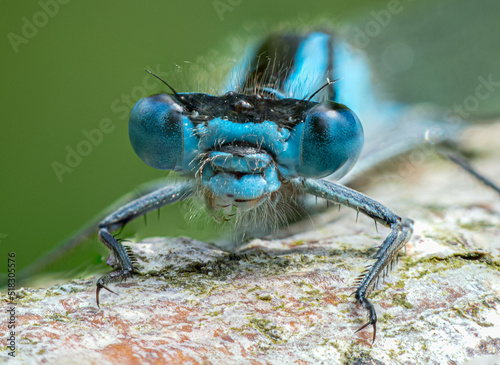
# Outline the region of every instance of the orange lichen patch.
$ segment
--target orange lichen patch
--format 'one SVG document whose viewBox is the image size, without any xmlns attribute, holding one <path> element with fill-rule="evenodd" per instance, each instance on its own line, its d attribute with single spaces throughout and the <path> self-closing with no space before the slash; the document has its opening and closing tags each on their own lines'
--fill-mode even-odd
<svg viewBox="0 0 500 365">
<path fill-rule="evenodd" d="M 182 343 L 189 341 L 191 339 L 187 336 L 182 334 L 179 334 L 179 342 Z"/>
<path fill-rule="evenodd" d="M 250 360 L 249 364 L 252 365 L 262 365 L 269 364 L 268 362 L 264 363 L 261 362 L 253 359 L 251 360 Z"/>
<path fill-rule="evenodd" d="M 195 358 L 189 355 L 184 351 L 180 349 L 176 349 L 171 352 L 164 354 L 167 362 L 167 364 L 201 364 L 201 362 L 196 360 Z"/>
<path fill-rule="evenodd" d="M 102 317 L 106 319 L 104 320 L 100 323 L 100 326 L 103 326 L 112 328 L 115 330 L 119 333 L 128 333 L 129 331 L 130 324 L 128 320 L 124 319 L 123 317 L 118 314 L 115 315 L 107 315 Z"/>
<path fill-rule="evenodd" d="M 299 323 L 297 321 L 293 321 L 293 320 L 287 323 L 289 324 L 287 325 L 291 326 L 292 330 L 295 331 L 299 328 Z"/>
<path fill-rule="evenodd" d="M 172 304 L 168 311 L 161 311 L 161 309 L 157 310 L 155 315 L 147 316 L 146 321 L 154 328 L 161 329 L 167 326 L 176 326 L 176 331 L 185 332 L 192 332 L 192 325 L 190 324 L 193 320 L 187 317 L 197 316 L 200 312 L 195 308 L 180 307 L 177 305 Z"/>
<path fill-rule="evenodd" d="M 82 336 L 78 334 L 72 334 L 68 335 L 64 335 L 64 340 L 67 345 L 68 343 L 68 347 L 73 348 L 77 348 L 81 346 L 81 344 Z"/>
<path fill-rule="evenodd" d="M 214 337 L 219 337 L 223 340 L 228 342 L 233 343 L 235 342 L 232 337 L 225 332 L 224 329 L 220 328 L 214 330 Z"/>
<path fill-rule="evenodd" d="M 330 292 L 325 295 L 322 298 L 323 303 L 333 305 L 337 305 L 344 302 L 344 300 L 340 298 L 340 297 L 333 293 Z"/>
<path fill-rule="evenodd" d="M 106 356 L 109 362 L 120 364 L 136 364 L 141 357 L 137 353 L 137 349 L 129 343 L 124 341 L 119 343 L 109 345 L 102 349 L 97 351 Z M 157 364 L 159 364 L 163 357 L 161 353 L 155 351 L 154 353 L 159 356 Z"/>
<path fill-rule="evenodd" d="M 368 326 L 368 330 L 355 333 L 352 337 L 361 342 L 362 342 L 363 346 L 370 347 L 371 347 L 373 339 L 373 332 L 372 326 Z"/>
<path fill-rule="evenodd" d="M 20 323 L 24 323 L 23 324 L 32 322 L 35 323 L 41 323 L 39 322 L 43 321 L 43 317 L 39 315 L 33 314 L 28 314 L 26 315 L 21 315 L 17 316 L 16 320 Z M 0 329 L 3 329 L 3 325 L 1 328 Z"/>
<path fill-rule="evenodd" d="M 61 336 L 59 331 L 54 331 L 54 328 L 51 328 L 47 330 L 42 329 L 40 330 L 42 331 L 38 332 L 38 336 L 36 335 L 33 336 L 33 337 L 38 339 L 39 340 L 43 340 L 48 338 L 53 339 L 60 339 Z M 31 336 L 25 336 L 27 337 L 31 337 L 32 334 L 29 335 Z M 32 340 L 34 339 L 32 338 L 31 338 Z"/>
<path fill-rule="evenodd" d="M 450 286 L 445 289 L 448 293 L 449 293 L 445 299 L 447 303 L 453 303 L 462 298 L 467 294 L 465 290 L 462 288 L 454 288 Z"/>
<path fill-rule="evenodd" d="M 96 327 L 97 328 L 108 323 L 108 316 L 105 310 L 99 310 L 99 311 L 92 316 L 92 315 L 87 317 L 88 321 L 88 322 L 92 327 Z"/>
<path fill-rule="evenodd" d="M 187 316 L 192 314 L 192 312 L 197 310 L 195 307 L 191 306 L 182 305 L 174 301 L 164 300 L 156 301 L 151 308 L 151 313 L 166 313 L 174 311 L 173 318 L 180 321 L 184 321 Z"/>
<path fill-rule="evenodd" d="M 426 290 L 426 284 L 424 283 L 419 291 L 418 290 L 419 295 L 413 295 L 411 298 L 411 302 L 413 306 L 419 313 L 428 310 L 435 310 L 448 308 L 453 305 L 456 301 L 462 298 L 467 294 L 463 289 L 443 283 L 437 287 L 435 283 Z M 405 300 L 410 300 L 406 295 L 404 290 L 399 290 L 395 291 L 387 292 L 387 298 L 380 303 L 382 307 L 387 308 L 393 307 L 395 303 L 401 296 L 405 296 Z"/>
<path fill-rule="evenodd" d="M 295 364 L 300 365 L 308 365 L 308 362 L 307 362 L 303 360 L 297 360 L 295 363 Z"/>
<path fill-rule="evenodd" d="M 61 299 L 60 302 L 63 307 L 68 313 L 72 313 L 79 310 L 82 303 L 82 301 L 78 299 L 74 298 L 68 298 L 66 299 Z"/>
<path fill-rule="evenodd" d="M 242 332 L 242 336 L 249 340 L 253 342 L 261 335 L 253 332 L 252 333 L 248 332 L 244 332 L 243 334 Z"/>
<path fill-rule="evenodd" d="M 226 334 L 223 334 L 220 336 L 222 340 L 233 343 L 235 342 L 232 337 Z"/>
<path fill-rule="evenodd" d="M 189 325 L 185 325 L 181 327 L 180 326 L 179 330 L 185 332 L 192 332 L 193 330 L 191 326 Z"/>
</svg>

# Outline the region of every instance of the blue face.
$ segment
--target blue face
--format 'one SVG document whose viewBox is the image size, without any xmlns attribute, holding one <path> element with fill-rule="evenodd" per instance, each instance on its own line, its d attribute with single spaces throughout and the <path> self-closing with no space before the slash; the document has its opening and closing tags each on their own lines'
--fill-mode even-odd
<svg viewBox="0 0 500 365">
<path fill-rule="evenodd" d="M 363 130 L 358 118 L 349 108 L 335 101 L 338 93 L 334 86 L 320 87 L 335 76 L 332 36 L 322 33 L 312 33 L 306 38 L 290 39 L 288 43 L 267 41 L 256 53 L 255 59 L 245 71 L 237 70 L 242 79 L 231 79 L 228 84 L 235 89 L 219 96 L 198 93 L 160 94 L 141 99 L 132 109 L 129 124 L 129 135 L 134 150 L 143 161 L 155 168 L 177 171 L 189 178 L 197 178 L 210 209 L 217 211 L 235 207 L 242 211 L 251 210 L 264 202 L 278 200 L 281 192 L 293 178 L 320 178 L 331 175 L 337 179 L 346 174 L 356 162 L 363 144 Z M 266 52 L 274 58 L 265 57 Z"/>
</svg>

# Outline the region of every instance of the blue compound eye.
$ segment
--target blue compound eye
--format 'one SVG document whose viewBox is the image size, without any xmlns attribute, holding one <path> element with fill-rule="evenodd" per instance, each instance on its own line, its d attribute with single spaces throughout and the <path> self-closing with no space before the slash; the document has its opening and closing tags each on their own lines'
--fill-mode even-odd
<svg viewBox="0 0 500 365">
<path fill-rule="evenodd" d="M 340 178 L 350 170 L 357 160 L 361 151 L 364 140 L 363 128 L 357 116 L 348 108 L 341 104 L 333 102 L 326 102 L 313 107 L 307 114 L 304 124 L 300 145 L 300 161 L 297 171 L 301 176 L 315 178 L 324 177 L 336 172 L 335 178 Z"/>
<path fill-rule="evenodd" d="M 137 155 L 147 164 L 152 167 L 159 169 L 173 169 L 182 162 L 184 146 L 184 132 L 182 111 L 182 107 L 170 96 L 166 94 L 158 94 L 140 100 L 133 108 L 130 114 L 129 125 L 129 135 L 132 146 Z"/>
</svg>

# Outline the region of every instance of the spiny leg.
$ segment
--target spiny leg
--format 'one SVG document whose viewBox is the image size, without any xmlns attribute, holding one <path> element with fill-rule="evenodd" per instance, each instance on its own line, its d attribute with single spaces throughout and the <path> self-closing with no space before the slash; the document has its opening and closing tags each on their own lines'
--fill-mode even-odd
<svg viewBox="0 0 500 365">
<path fill-rule="evenodd" d="M 498 194 L 500 195 L 500 187 L 492 181 L 486 177 L 476 169 L 472 165 L 460 152 L 456 151 L 453 152 L 449 150 L 438 150 L 440 155 L 454 163 L 460 167 L 475 178 L 480 182 L 486 186 L 494 190 Z"/>
<path fill-rule="evenodd" d="M 345 187 L 325 180 L 305 179 L 294 181 L 294 183 L 297 187 L 305 192 L 324 199 L 346 206 L 364 214 L 391 229 L 390 233 L 379 248 L 374 257 L 376 261 L 366 272 L 361 275 L 355 294 L 356 301 L 362 305 L 368 312 L 368 322 L 355 332 L 361 331 L 371 324 L 373 328 L 373 342 L 375 341 L 377 316 L 374 308 L 368 297 L 376 283 L 380 275 L 397 256 L 397 254 L 410 238 L 413 231 L 413 221 L 407 218 L 403 218 L 397 215 L 389 209 L 372 199 L 360 193 Z"/>
<path fill-rule="evenodd" d="M 188 198 L 193 192 L 195 183 L 189 182 L 182 183 L 171 185 L 161 188 L 122 206 L 99 223 L 99 239 L 108 247 L 111 253 L 107 263 L 117 269 L 103 276 L 97 281 L 96 298 L 97 305 L 99 306 L 99 293 L 103 288 L 115 294 L 117 294 L 105 286 L 109 283 L 119 281 L 132 276 L 135 270 L 133 264 L 134 260 L 131 253 L 110 233 L 122 227 L 128 222 L 164 206 Z"/>
</svg>

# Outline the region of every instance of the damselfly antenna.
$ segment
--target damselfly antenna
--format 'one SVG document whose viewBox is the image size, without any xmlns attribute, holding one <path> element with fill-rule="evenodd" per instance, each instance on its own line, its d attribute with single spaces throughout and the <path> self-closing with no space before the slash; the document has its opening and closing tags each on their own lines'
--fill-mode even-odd
<svg viewBox="0 0 500 365">
<path fill-rule="evenodd" d="M 323 89 L 341 79 L 336 79 L 332 81 L 327 78 L 327 82 L 323 85 L 316 91 L 307 99 L 308 102 L 312 100 L 311 99 Z M 301 100 L 305 100 L 305 96 L 304 98 Z"/>
<path fill-rule="evenodd" d="M 181 97 L 173 87 L 171 86 L 164 80 L 159 76 L 155 74 L 148 70 L 143 70 L 145 71 L 149 74 L 152 75 L 165 84 L 174 94 L 177 99 L 181 102 L 183 102 Z"/>
</svg>

